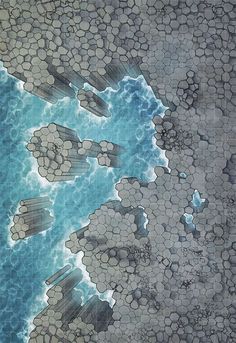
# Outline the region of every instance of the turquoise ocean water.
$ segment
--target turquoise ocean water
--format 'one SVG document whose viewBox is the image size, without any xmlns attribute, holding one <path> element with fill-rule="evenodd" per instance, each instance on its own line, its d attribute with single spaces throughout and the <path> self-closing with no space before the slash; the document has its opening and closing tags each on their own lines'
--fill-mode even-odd
<svg viewBox="0 0 236 343">
<path fill-rule="evenodd" d="M 21 82 L 9 76 L 4 68 L 0 64 L 0 152 L 1 156 L 0 171 L 0 216 L 1 220 L 0 243 L 0 343 L 20 343 L 27 342 L 27 336 L 32 326 L 32 319 L 46 304 L 45 292 L 46 288 L 44 280 L 68 262 L 83 268 L 81 264 L 81 255 L 72 256 L 64 244 L 70 233 L 83 227 L 88 221 L 88 215 L 102 204 L 108 200 L 117 198 L 114 186 L 122 176 L 135 176 L 144 180 L 153 180 L 153 166 L 166 163 L 162 153 L 155 147 L 153 138 L 154 128 L 151 122 L 152 116 L 158 114 L 163 116 L 165 108 L 155 97 L 143 78 L 134 79 L 126 78 L 120 82 L 117 90 L 108 89 L 100 94 L 109 104 L 112 117 L 107 119 L 101 119 L 81 109 L 77 100 L 65 98 L 54 105 L 48 104 L 42 100 L 25 92 Z M 91 165 L 90 170 L 84 175 L 73 182 L 50 184 L 38 175 L 35 161 L 25 146 L 30 138 L 34 129 L 47 124 L 53 122 L 75 129 L 81 139 L 91 139 L 98 141 L 105 139 L 121 145 L 126 149 L 122 159 L 122 167 L 118 169 L 109 169 L 98 166 L 94 159 L 90 159 Z M 16 243 L 11 242 L 9 233 L 12 217 L 16 211 L 19 200 L 48 194 L 53 201 L 52 209 L 55 218 L 52 228 L 44 233 Z M 89 283 L 88 276 L 85 272 L 84 280 L 80 286 L 85 299 L 96 291 L 95 287 Z M 112 297 L 109 292 L 100 297 Z"/>
</svg>

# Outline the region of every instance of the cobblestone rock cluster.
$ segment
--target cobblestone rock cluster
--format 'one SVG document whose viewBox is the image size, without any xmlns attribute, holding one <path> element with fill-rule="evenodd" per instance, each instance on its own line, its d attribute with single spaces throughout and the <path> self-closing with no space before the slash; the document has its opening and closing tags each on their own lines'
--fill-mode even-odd
<svg viewBox="0 0 236 343">
<path fill-rule="evenodd" d="M 85 109 L 91 112 L 97 116 L 100 117 L 109 117 L 110 115 L 108 108 L 108 104 L 98 96 L 96 94 L 89 90 L 80 89 L 77 96 L 80 102 L 80 106 Z"/>
<path fill-rule="evenodd" d="M 54 274 L 51 276 L 45 281 L 46 285 L 50 285 L 55 282 L 58 278 L 65 274 L 69 269 L 70 271 L 71 266 L 69 264 L 65 266 L 59 270 Z"/>
<path fill-rule="evenodd" d="M 125 75 L 138 76 L 140 68 L 146 71 L 144 56 L 153 37 L 148 37 L 146 31 L 147 19 L 145 11 L 133 2 L 122 7 L 118 2 L 111 1 L 107 2 L 87 1 L 78 2 L 61 0 L 53 1 L 43 1 L 36 3 L 32 0 L 26 4 L 22 1 L 18 2 L 11 0 L 11 2 L 6 1 L 2 2 L 3 9 L 1 13 L 1 53 L 2 59 L 9 73 L 24 81 L 24 88 L 52 103 L 65 96 L 74 97 L 76 93 L 70 84 L 82 89 L 84 83 L 88 83 L 99 90 L 103 90 L 107 87 L 116 85 Z"/>
<path fill-rule="evenodd" d="M 70 269 L 66 266 L 49 278 L 50 284 L 55 283 L 47 292 L 48 300 L 48 306 L 34 318 L 35 329 L 31 332 L 30 336 L 29 343 L 50 342 L 56 343 L 63 342 L 79 342 L 83 343 L 88 342 L 97 342 L 93 340 L 97 332 L 107 329 L 108 324 L 112 322 L 112 310 L 109 306 L 108 302 L 99 300 L 98 296 L 93 296 L 82 305 L 81 293 L 76 288 L 82 279 L 83 276 L 81 271 L 77 268 L 68 273 L 66 272 Z"/>
<path fill-rule="evenodd" d="M 76 131 L 51 122 L 50 124 L 35 131 L 30 141 L 27 145 L 27 149 L 32 152 L 33 156 L 37 159 L 38 169 L 40 176 L 46 178 L 49 182 L 64 181 L 70 181 L 88 171 L 90 165 L 87 160 L 87 157 L 92 157 L 97 158 L 98 163 L 102 166 L 111 167 L 119 167 L 119 162 L 118 155 L 123 149 L 116 144 L 105 141 L 98 143 L 88 140 L 81 141 L 77 135 Z"/>
<path fill-rule="evenodd" d="M 235 328 L 236 309 L 235 296 L 236 209 L 234 157 L 236 153 L 235 134 L 235 5 L 233 0 L 201 1 L 185 0 L 71 1 L 8 1 L 2 0 L 0 46 L 2 59 L 9 73 L 24 81 L 24 88 L 52 103 L 64 96 L 75 96 L 70 83 L 81 89 L 86 81 L 101 92 L 108 86 L 114 87 L 123 76 L 142 74 L 158 98 L 169 108 L 166 112 L 164 118 L 154 117 L 157 145 L 164 149 L 169 162 L 168 168 L 155 168 L 156 178 L 154 182 L 145 183 L 134 178 L 123 178 L 116 186 L 120 199 L 103 205 L 90 216 L 90 223 L 84 228 L 72 234 L 66 244 L 73 253 L 84 251 L 83 261 L 92 279 L 97 285 L 99 290 L 112 289 L 115 302 L 112 317 L 114 322 L 93 336 L 94 328 L 87 324 L 83 335 L 84 326 L 79 316 L 68 324 L 72 341 L 135 343 L 186 343 L 234 343 L 236 339 Z M 60 329 L 56 337 L 45 322 L 40 323 L 32 335 L 32 342 L 51 342 L 71 342 L 65 335 L 66 329 Z M 193 194 L 197 189 L 208 204 L 197 213 L 191 204 Z M 198 234 L 187 230 L 181 217 L 185 214 L 193 216 L 193 222 Z M 108 164 L 107 155 L 103 161 Z"/>
<path fill-rule="evenodd" d="M 190 71 L 187 72 L 186 77 L 185 79 L 180 81 L 178 84 L 177 94 L 181 102 L 183 107 L 187 109 L 191 108 L 191 107 L 198 96 L 198 92 L 199 86 L 197 80 L 196 82 L 196 77 L 194 72 L 190 70 Z"/>
<path fill-rule="evenodd" d="M 227 161 L 226 166 L 224 170 L 224 174 L 225 172 L 229 177 L 229 181 L 233 184 L 235 184 L 236 182 L 236 154 L 232 154 L 229 160 Z"/>
<path fill-rule="evenodd" d="M 11 233 L 11 238 L 16 241 L 27 238 L 34 235 L 46 230 L 49 229 L 53 222 L 53 218 L 50 214 L 49 210 L 47 208 L 51 206 L 51 200 L 47 197 L 39 197 L 37 198 L 26 199 L 20 201 L 19 213 L 14 215 L 13 220 L 13 224 L 10 229 Z"/>
<path fill-rule="evenodd" d="M 115 302 L 112 317 L 114 322 L 91 338 L 90 342 L 170 342 L 234 342 L 236 337 L 234 328 L 235 306 L 235 241 L 235 193 L 230 182 L 225 181 L 227 191 L 219 196 L 207 192 L 207 206 L 202 207 L 200 212 L 193 209 L 192 203 L 195 190 L 195 180 L 190 170 L 185 179 L 178 175 L 180 170 L 155 167 L 156 181 L 146 183 L 134 178 L 123 178 L 116 186 L 120 200 L 109 201 L 90 215 L 90 223 L 85 227 L 72 234 L 66 244 L 72 253 L 84 252 L 83 261 L 92 281 L 96 283 L 99 292 L 112 289 Z M 181 220 L 183 213 L 192 214 L 199 236 L 185 230 L 184 224 Z M 76 324 L 69 329 L 76 330 Z M 75 333 L 70 332 L 75 337 Z"/>
<path fill-rule="evenodd" d="M 233 224 L 228 224 L 229 213 L 222 217 L 223 205 L 227 208 L 236 206 L 232 200 L 230 206 L 223 202 L 211 201 L 198 213 L 190 205 L 194 190 L 192 186 L 194 180 L 190 175 L 183 179 L 178 177 L 178 171 L 173 169 L 169 174 L 165 168 L 157 167 L 155 171 L 157 176 L 156 181 L 146 184 L 134 178 L 123 178 L 116 186 L 121 201 L 112 201 L 103 205 L 90 216 L 90 222 L 88 226 L 72 234 L 66 245 L 74 253 L 82 250 L 84 254 L 83 261 L 93 281 L 101 292 L 110 289 L 114 290 L 113 296 L 116 302 L 113 308 L 114 325 L 108 327 L 108 331 L 98 334 L 98 341 L 113 342 L 215 342 L 231 342 L 235 341 L 234 322 L 234 303 L 233 298 L 235 282 L 231 279 L 234 266 Z M 192 213 L 199 236 L 187 233 L 181 220 L 182 213 Z M 139 211 L 146 214 L 147 220 L 140 233 L 140 219 Z"/>
<path fill-rule="evenodd" d="M 114 87 L 123 76 L 129 74 L 133 76 L 142 73 L 158 97 L 173 110 L 180 102 L 185 109 L 189 109 L 198 97 L 203 101 L 214 101 L 210 97 L 218 92 L 217 107 L 225 106 L 225 100 L 229 109 L 236 105 L 232 99 L 234 92 L 234 84 L 228 84 L 234 73 L 232 62 L 235 56 L 234 29 L 234 1 L 219 0 L 215 3 L 198 0 L 194 1 L 163 0 L 156 2 L 152 0 L 132 0 L 125 2 L 113 1 L 68 1 L 64 0 L 35 2 L 31 0 L 26 3 L 22 0 L 3 0 L 1 14 L 1 57 L 9 73 L 25 82 L 24 88 L 52 103 L 65 96 L 76 96 L 71 83 L 80 89 L 86 81 L 99 90 L 103 90 L 108 86 Z"/>
<path fill-rule="evenodd" d="M 235 203 L 231 198 L 226 205 L 225 199 L 218 200 L 210 195 L 206 205 L 197 212 L 191 205 L 194 192 L 194 179 L 190 173 L 186 179 L 179 177 L 179 171 L 173 168 L 170 173 L 167 168 L 155 167 L 157 177 L 154 182 L 144 183 L 135 178 L 124 178 L 116 186 L 120 200 L 111 201 L 103 205 L 90 216 L 90 223 L 85 227 L 72 234 L 66 245 L 74 254 L 82 250 L 84 254 L 83 261 L 90 276 L 100 292 L 111 289 L 114 291 L 113 296 L 116 302 L 113 308 L 114 323 L 108 326 L 108 330 L 97 334 L 98 342 L 215 342 L 232 342 L 236 339 L 234 327 L 234 308 L 235 282 L 233 278 L 235 246 L 233 239 L 235 232 L 233 225 L 227 222 L 230 217 L 236 218 L 233 210 Z M 195 235 L 185 230 L 184 224 L 181 220 L 183 213 L 191 214 L 199 234 Z M 222 208 L 231 209 L 230 213 Z"/>
</svg>

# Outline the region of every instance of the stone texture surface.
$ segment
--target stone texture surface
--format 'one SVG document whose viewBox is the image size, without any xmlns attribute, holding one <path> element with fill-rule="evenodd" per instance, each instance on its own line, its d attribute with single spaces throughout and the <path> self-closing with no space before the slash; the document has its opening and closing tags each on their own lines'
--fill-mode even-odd
<svg viewBox="0 0 236 343">
<path fill-rule="evenodd" d="M 119 167 L 119 155 L 122 149 L 119 145 L 106 141 L 102 141 L 99 143 L 89 140 L 80 141 L 76 131 L 54 123 L 50 123 L 48 126 L 35 130 L 32 137 L 27 145 L 27 149 L 32 153 L 33 157 L 37 159 L 38 171 L 41 177 L 46 178 L 49 182 L 66 181 L 70 181 L 88 171 L 90 165 L 86 157 L 93 157 L 97 159 L 99 165 L 109 167 Z M 106 153 L 106 159 L 104 156 L 104 150 Z"/>
<path fill-rule="evenodd" d="M 53 218 L 50 214 L 50 212 L 47 208 L 51 206 L 52 204 L 49 198 L 47 197 L 41 197 L 26 199 L 20 201 L 19 206 L 18 213 L 13 216 L 13 224 L 10 229 L 11 237 L 14 241 L 24 239 L 39 233 L 48 229 L 52 226 Z"/>
<path fill-rule="evenodd" d="M 235 293 L 236 251 L 236 233 L 235 156 L 236 152 L 235 121 L 235 0 L 197 1 L 189 0 L 67 1 L 3 1 L 1 15 L 0 46 L 2 59 L 9 72 L 25 82 L 24 88 L 52 103 L 64 96 L 75 96 L 70 83 L 81 89 L 86 81 L 100 91 L 109 86 L 114 86 L 126 74 L 133 76 L 142 73 L 158 98 L 168 107 L 164 118 L 154 117 L 157 145 L 166 151 L 170 170 L 159 167 L 155 168 L 156 180 L 147 184 L 133 178 L 123 179 L 116 185 L 120 201 L 106 203 L 91 216 L 89 226 L 72 234 L 66 245 L 74 254 L 81 250 L 84 254 L 83 262 L 100 291 L 112 289 L 115 302 L 112 316 L 114 321 L 104 331 L 96 332 L 79 317 L 64 331 L 56 331 L 46 322 L 38 324 L 31 338 L 31 342 L 115 342 L 213 343 L 218 342 L 232 343 L 236 341 L 235 327 L 236 313 Z M 198 190 L 207 203 L 201 212 L 194 211 L 191 203 L 194 190 Z M 182 218 L 184 214 L 192 215 L 194 227 L 186 225 Z M 81 331 L 87 329 L 83 337 Z"/>
<path fill-rule="evenodd" d="M 112 315 L 113 311 L 109 306 L 108 302 L 100 300 L 97 295 L 92 296 L 91 298 L 82 305 L 81 293 L 75 288 L 81 281 L 83 277 L 81 270 L 77 268 L 68 273 L 67 274 L 68 268 L 62 268 L 60 275 L 53 275 L 50 283 L 56 282 L 47 292 L 47 298 L 48 306 L 35 317 L 34 320 L 35 329 L 31 332 L 29 341 L 30 343 L 45 342 L 97 342 L 93 340 L 96 333 L 106 329 L 109 324 L 113 322 Z"/>
<path fill-rule="evenodd" d="M 80 105 L 81 107 L 86 109 L 92 113 L 99 117 L 109 117 L 110 115 L 108 108 L 108 104 L 98 96 L 96 94 L 89 90 L 80 89 L 77 95 L 78 100 L 80 101 Z"/>
</svg>

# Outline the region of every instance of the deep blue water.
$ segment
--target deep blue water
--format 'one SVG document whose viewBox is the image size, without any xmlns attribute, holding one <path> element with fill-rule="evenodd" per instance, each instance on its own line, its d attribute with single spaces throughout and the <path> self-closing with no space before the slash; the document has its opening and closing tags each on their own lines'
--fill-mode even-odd
<svg viewBox="0 0 236 343">
<path fill-rule="evenodd" d="M 102 97 L 109 102 L 112 115 L 110 119 L 101 119 L 81 109 L 76 99 L 65 98 L 54 105 L 49 105 L 42 100 L 23 91 L 22 83 L 7 75 L 6 71 L 0 65 L 0 144 L 1 148 L 0 183 L 0 216 L 1 220 L 0 243 L 0 343 L 22 343 L 27 341 L 27 336 L 33 316 L 45 306 L 45 288 L 44 280 L 64 265 L 68 261 L 80 266 L 79 258 L 75 259 L 63 245 L 70 233 L 84 226 L 87 221 L 89 214 L 109 199 L 117 197 L 114 185 L 122 176 L 135 176 L 145 180 L 151 180 L 154 166 L 165 163 L 163 156 L 153 144 L 154 129 L 150 121 L 155 113 L 163 116 L 164 108 L 156 98 L 141 76 L 136 80 L 126 78 L 120 82 L 119 87 L 116 91 L 109 89 L 102 93 Z M 126 151 L 122 159 L 122 167 L 118 169 L 109 169 L 98 166 L 95 160 L 91 160 L 91 166 L 89 172 L 73 182 L 52 184 L 39 177 L 34 159 L 25 147 L 34 129 L 53 122 L 75 129 L 80 137 L 99 141 L 105 139 L 124 146 Z M 10 238 L 9 231 L 12 215 L 15 213 L 19 199 L 49 194 L 54 203 L 53 210 L 55 218 L 52 228 L 45 233 L 14 244 Z M 82 287 L 85 297 L 95 291 L 85 278 Z"/>
</svg>

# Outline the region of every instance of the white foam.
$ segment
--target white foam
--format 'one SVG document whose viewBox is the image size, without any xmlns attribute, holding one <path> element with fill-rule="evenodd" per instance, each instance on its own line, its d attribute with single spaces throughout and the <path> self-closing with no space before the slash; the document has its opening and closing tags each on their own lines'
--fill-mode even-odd
<svg viewBox="0 0 236 343">
<path fill-rule="evenodd" d="M 97 94 L 100 92 L 98 90 L 88 83 L 84 83 L 84 85 L 83 89 L 87 91 L 87 90 L 91 90 L 93 93 Z"/>
<path fill-rule="evenodd" d="M 116 200 L 120 200 L 120 198 L 118 194 L 118 191 L 115 187 L 116 184 L 114 184 L 112 192 L 112 199 Z"/>
<path fill-rule="evenodd" d="M 145 208 L 142 206 L 138 206 L 138 207 L 143 209 L 143 216 L 145 217 L 145 221 L 143 225 L 143 226 L 146 231 L 147 227 L 147 226 L 149 222 L 148 216 L 146 212 L 145 213 Z"/>
<path fill-rule="evenodd" d="M 11 238 L 11 234 L 10 229 L 14 224 L 12 219 L 10 223 L 7 227 L 7 243 L 10 248 L 13 249 L 18 242 L 19 244 L 19 241 L 15 241 Z"/>
<path fill-rule="evenodd" d="M 49 124 L 44 124 L 42 121 L 39 125 L 39 126 L 32 127 L 26 130 L 25 133 L 24 138 L 25 136 L 26 140 L 25 138 L 26 142 L 25 144 L 29 143 L 27 141 L 33 136 L 34 132 L 34 131 L 39 130 L 40 130 L 42 126 L 46 126 Z M 47 106 L 46 104 L 45 108 Z"/>
<path fill-rule="evenodd" d="M 9 224 L 7 226 L 8 240 L 7 238 L 8 245 L 10 248 L 14 248 L 14 247 L 18 242 L 19 244 L 19 241 L 15 241 L 11 238 L 11 234 L 10 229 L 14 224 L 13 220 L 14 214 L 16 213 L 19 212 L 19 208 L 20 206 L 18 202 L 17 207 L 15 213 L 14 213 L 11 213 L 10 220 Z"/>
<path fill-rule="evenodd" d="M 14 241 L 11 237 L 10 229 L 9 227 L 8 236 L 7 243 L 10 248 L 13 249 L 16 245 L 17 243 L 18 245 L 19 241 Z"/>
<path fill-rule="evenodd" d="M 87 287 L 93 290 L 100 299 L 108 301 L 111 307 L 114 305 L 115 301 L 112 297 L 114 291 L 110 290 L 103 292 L 102 294 L 98 292 L 97 287 L 96 289 L 96 284 L 91 281 L 89 274 L 86 269 L 86 266 L 83 264 L 82 259 L 84 255 L 84 254 L 81 250 L 76 256 L 76 265 L 82 272 L 83 278 L 81 282 L 82 284 L 82 282 L 86 283 Z"/>
<path fill-rule="evenodd" d="M 28 343 L 29 339 L 30 332 L 34 329 L 33 321 L 34 317 L 35 316 L 30 316 L 26 321 L 27 324 L 25 329 L 17 333 L 17 337 L 21 339 L 24 343 Z"/>
<path fill-rule="evenodd" d="M 19 93 L 24 93 L 25 92 L 24 87 L 24 82 L 20 80 L 19 79 L 16 83 L 16 88 L 21 92 Z"/>
<path fill-rule="evenodd" d="M 46 102 L 45 105 L 45 110 L 48 110 L 49 108 L 49 110 L 58 103 L 54 104 L 49 102 Z M 58 101 L 59 101 L 59 100 L 58 99 Z"/>
<path fill-rule="evenodd" d="M 35 158 L 31 157 L 30 160 L 31 167 L 29 172 L 26 177 L 26 184 L 32 189 L 38 189 L 38 185 L 44 189 L 46 192 L 46 189 L 52 194 L 59 189 L 60 185 L 57 183 L 50 183 L 47 179 L 40 176 L 38 172 L 38 167 L 37 162 Z"/>
<path fill-rule="evenodd" d="M 83 217 L 85 218 L 80 219 L 79 224 L 81 228 L 83 228 L 87 226 L 90 222 L 90 221 L 87 217 Z M 72 231 L 73 232 L 76 230 Z"/>
<path fill-rule="evenodd" d="M 26 321 L 27 323 L 25 330 L 16 335 L 23 339 L 24 343 L 28 343 L 30 334 L 33 330 L 35 326 L 34 327 L 33 321 L 36 315 L 40 312 L 48 305 L 47 302 L 47 297 L 46 293 L 50 287 L 43 283 L 42 292 L 40 295 L 36 296 L 34 304 L 31 308 L 30 315 Z"/>
<path fill-rule="evenodd" d="M 61 105 L 67 105 L 71 102 L 71 98 L 69 97 L 65 97 L 63 98 L 58 100 L 57 104 L 59 105 L 63 104 Z"/>
<path fill-rule="evenodd" d="M 89 182 L 93 176 L 95 176 L 96 173 L 98 169 L 102 168 L 101 167 L 98 163 L 96 158 L 89 158 L 91 157 L 87 158 L 88 161 L 90 165 L 89 174 L 87 178 Z"/>
<path fill-rule="evenodd" d="M 155 174 L 153 166 L 149 165 L 147 171 L 146 169 L 145 175 L 149 182 L 151 182 L 155 181 L 156 177 L 156 174 Z"/>
<path fill-rule="evenodd" d="M 71 265 L 80 269 L 82 273 L 83 277 L 80 283 L 85 283 L 87 288 L 91 290 L 89 291 L 98 295 L 100 299 L 108 301 L 111 307 L 114 305 L 115 301 L 112 297 L 113 291 L 109 290 L 101 294 L 98 291 L 95 284 L 91 281 L 89 274 L 86 269 L 86 266 L 83 264 L 82 259 L 85 254 L 81 251 L 75 255 L 70 252 L 70 250 L 65 247 L 65 236 L 57 245 L 54 250 L 54 254 L 53 265 L 63 264 L 63 265 L 67 264 L 71 264 Z M 36 298 L 36 301 L 43 301 L 46 305 L 47 301 L 46 291 L 49 287 L 44 286 L 44 290 L 43 295 Z M 69 231 L 73 232 L 76 230 L 71 227 Z M 83 226 L 85 226 L 90 222 L 87 220 Z M 65 235 L 68 239 L 68 232 L 65 232 Z M 82 296 L 83 301 L 85 301 L 85 297 Z M 59 264 L 58 262 L 58 258 L 60 259 Z M 82 220 L 80 224 L 83 224 Z M 79 290 L 79 284 L 78 287 Z"/>
</svg>

